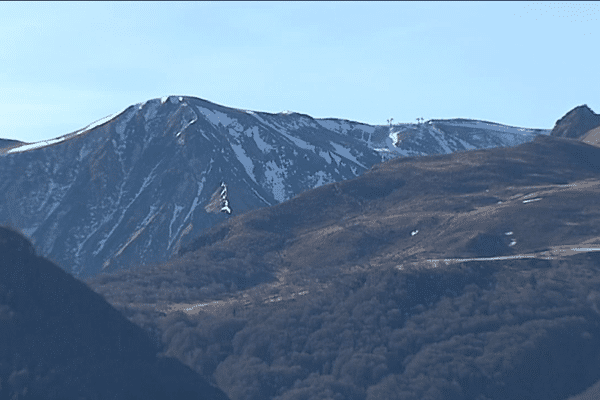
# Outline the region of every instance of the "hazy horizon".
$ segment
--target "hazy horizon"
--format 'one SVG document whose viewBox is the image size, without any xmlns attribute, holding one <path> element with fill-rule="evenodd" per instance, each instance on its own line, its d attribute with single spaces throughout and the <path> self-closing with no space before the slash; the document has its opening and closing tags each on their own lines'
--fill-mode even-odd
<svg viewBox="0 0 600 400">
<path fill-rule="evenodd" d="M 592 51 L 600 40 L 599 3 L 590 2 L 565 3 L 535 2 L 164 2 L 49 2 L 0 2 L 0 88 L 3 112 L 0 116 L 0 138 L 34 142 L 67 134 L 136 103 L 168 95 L 194 96 L 229 107 L 276 113 L 289 110 L 321 118 L 341 118 L 381 126 L 391 117 L 398 123 L 414 123 L 418 117 L 429 119 L 470 118 L 521 127 L 548 129 L 569 110 L 583 103 L 599 113 L 598 87 L 589 83 L 595 80 L 596 52 Z"/>
</svg>

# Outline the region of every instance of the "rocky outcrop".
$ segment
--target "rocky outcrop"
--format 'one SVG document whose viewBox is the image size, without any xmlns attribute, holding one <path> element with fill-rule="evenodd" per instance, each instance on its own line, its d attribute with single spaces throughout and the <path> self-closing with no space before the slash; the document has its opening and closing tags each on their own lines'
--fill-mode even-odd
<svg viewBox="0 0 600 400">
<path fill-rule="evenodd" d="M 576 107 L 567 113 L 567 114 L 557 121 L 554 127 L 550 133 L 551 136 L 578 139 L 582 138 L 586 133 L 600 125 L 600 115 L 595 113 L 586 105 L 582 105 Z"/>
</svg>

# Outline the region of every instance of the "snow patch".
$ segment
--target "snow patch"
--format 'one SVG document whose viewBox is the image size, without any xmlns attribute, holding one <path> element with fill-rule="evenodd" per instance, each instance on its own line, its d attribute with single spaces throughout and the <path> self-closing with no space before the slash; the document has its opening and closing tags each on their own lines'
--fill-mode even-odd
<svg viewBox="0 0 600 400">
<path fill-rule="evenodd" d="M 236 120 L 230 118 L 224 113 L 217 111 L 206 109 L 208 108 L 198 107 L 198 110 L 208 119 L 210 123 L 216 126 L 220 124 L 225 127 L 226 127 L 230 124 Z"/>
<path fill-rule="evenodd" d="M 187 221 L 194 211 L 196 207 L 200 204 L 200 195 L 201 195 L 206 178 L 204 175 L 199 183 L 198 181 L 198 189 L 196 197 L 194 199 L 189 211 L 184 219 L 184 223 Z M 183 237 L 183 232 L 182 235 Z"/>
<path fill-rule="evenodd" d="M 273 147 L 267 143 L 260 137 L 258 127 L 254 126 L 252 130 L 253 136 L 253 138 L 258 148 L 265 154 L 275 149 Z"/>
<path fill-rule="evenodd" d="M 349 123 L 345 121 L 333 120 L 318 120 L 317 118 L 316 122 L 320 125 L 326 129 L 339 133 L 345 134 L 353 128 Z M 374 128 L 372 128 L 372 132 L 374 132 Z M 366 128 L 362 130 L 367 130 Z"/>
<path fill-rule="evenodd" d="M 197 120 L 197 115 L 195 115 L 194 119 L 193 119 L 184 126 L 176 135 L 176 137 L 179 137 L 182 132 L 186 129 L 192 124 L 194 124 Z"/>
<path fill-rule="evenodd" d="M 169 228 L 169 243 L 167 249 L 169 249 L 174 239 L 172 232 L 172 226 L 180 212 L 182 211 L 184 207 L 176 204 L 175 205 L 173 212 L 173 216 L 170 223 Z"/>
<path fill-rule="evenodd" d="M 525 200 L 524 199 L 523 203 L 527 203 L 541 200 L 543 198 L 535 198 L 537 199 Z"/>
<path fill-rule="evenodd" d="M 304 149 L 314 151 L 315 147 L 300 139 L 287 134 L 280 130 L 278 132 L 287 138 L 291 141 L 297 146 Z"/>
<path fill-rule="evenodd" d="M 314 184 L 313 188 L 316 188 L 335 181 L 332 179 L 331 175 L 323 171 L 319 171 L 315 173 L 315 178 L 311 178 L 313 179 L 318 178 L 318 181 Z"/>
<path fill-rule="evenodd" d="M 242 164 L 247 173 L 254 182 L 257 183 L 256 179 L 254 175 L 254 168 L 252 160 L 246 155 L 244 150 L 241 145 L 230 143 L 230 144 L 236 155 L 238 159 Z"/>
<path fill-rule="evenodd" d="M 456 138 L 463 146 L 466 150 L 476 149 L 476 147 L 471 145 L 463 140 L 459 138 Z"/>
<path fill-rule="evenodd" d="M 329 152 L 326 152 L 320 151 L 319 154 L 321 157 L 325 159 L 328 164 L 331 164 L 332 160 L 329 154 Z"/>
<path fill-rule="evenodd" d="M 339 166 L 341 159 L 342 158 L 333 153 L 329 152 L 327 153 L 335 160 L 337 165 Z"/>
<path fill-rule="evenodd" d="M 545 134 L 550 132 L 552 130 L 542 129 L 539 130 L 527 128 L 521 128 L 488 122 L 480 121 L 449 122 L 444 121 L 440 123 L 451 126 L 457 126 L 469 128 L 498 131 L 499 132 L 515 134 L 523 135 L 524 134 L 535 134 L 540 133 Z"/>
<path fill-rule="evenodd" d="M 21 230 L 25 236 L 27 236 L 30 240 L 31 238 L 31 237 L 34 233 L 37 230 L 38 226 L 34 226 L 34 227 L 27 228 L 21 229 Z"/>
<path fill-rule="evenodd" d="M 116 131 L 120 138 L 121 142 L 125 141 L 124 131 L 126 126 L 136 114 L 136 112 L 133 108 L 130 113 L 122 118 L 122 120 L 117 123 L 116 126 Z"/>
<path fill-rule="evenodd" d="M 81 129 L 69 134 L 60 137 L 24 145 L 9 150 L 4 154 L 9 154 L 28 151 L 37 149 L 41 148 L 62 142 L 73 137 L 73 136 L 80 135 L 106 123 L 123 113 L 127 108 L 120 112 L 112 114 L 94 122 Z"/>
<path fill-rule="evenodd" d="M 163 96 L 165 97 L 162 97 L 160 101 L 162 103 L 160 104 L 165 104 L 169 98 L 168 96 Z"/>
<path fill-rule="evenodd" d="M 144 180 L 141 187 L 135 196 L 123 210 L 120 217 L 116 223 L 112 228 L 106 237 L 99 241 L 99 245 L 97 249 L 93 253 L 94 256 L 98 254 L 103 248 L 106 242 L 110 237 L 119 225 L 123 219 L 128 209 L 136 200 L 145 188 L 153 181 L 155 177 L 154 172 L 161 163 L 161 160 L 152 170 L 148 176 Z"/>
<path fill-rule="evenodd" d="M 271 203 L 266 200 L 261 196 L 260 195 L 255 189 L 250 186 L 249 186 L 250 188 L 256 195 L 258 197 L 265 203 L 270 206 L 272 205 Z"/>
<path fill-rule="evenodd" d="M 416 230 L 411 232 L 411 236 L 417 235 L 416 234 L 420 231 Z"/>
<path fill-rule="evenodd" d="M 286 168 L 278 166 L 274 161 L 268 161 L 266 164 L 265 177 L 267 182 L 271 188 L 273 193 L 273 197 L 279 202 L 287 201 L 287 197 L 285 191 L 284 179 L 286 178 L 287 174 Z"/>
<path fill-rule="evenodd" d="M 343 146 L 336 143 L 330 141 L 330 144 L 336 149 L 336 153 L 342 156 L 360 166 L 364 168 L 365 169 L 369 169 L 358 161 L 350 152 L 350 150 Z"/>
</svg>

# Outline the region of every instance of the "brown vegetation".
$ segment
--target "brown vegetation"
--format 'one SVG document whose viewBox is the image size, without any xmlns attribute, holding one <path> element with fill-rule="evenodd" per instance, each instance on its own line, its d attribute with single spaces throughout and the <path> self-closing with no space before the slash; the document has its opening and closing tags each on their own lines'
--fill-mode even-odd
<svg viewBox="0 0 600 400">
<path fill-rule="evenodd" d="M 569 139 L 539 136 L 535 141 L 513 148 L 500 148 L 436 156 L 396 159 L 377 166 L 358 178 L 317 188 L 276 206 L 248 212 L 210 229 L 167 264 L 147 266 L 90 279 L 87 283 L 139 325 L 162 334 L 163 354 L 175 357 L 211 379 L 233 399 L 551 399 L 561 399 L 582 391 L 600 378 L 598 337 L 600 333 L 599 253 L 590 252 L 544 260 L 553 246 L 594 242 L 600 235 L 600 215 L 597 205 L 600 176 L 600 149 Z M 505 256 L 535 253 L 538 258 L 486 261 L 468 261 L 434 265 L 426 260 Z"/>
</svg>

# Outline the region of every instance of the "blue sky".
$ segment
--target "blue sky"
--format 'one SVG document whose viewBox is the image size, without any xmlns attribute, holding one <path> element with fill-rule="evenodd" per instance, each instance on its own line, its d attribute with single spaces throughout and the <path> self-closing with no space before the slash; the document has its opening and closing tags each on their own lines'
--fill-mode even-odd
<svg viewBox="0 0 600 400">
<path fill-rule="evenodd" d="M 415 122 L 415 118 L 472 118 L 531 128 L 552 128 L 556 120 L 577 105 L 585 104 L 600 114 L 600 51 L 600 2 L 271 2 L 88 2 L 0 2 L 0 137 L 32 142 L 52 138 L 71 132 L 130 105 L 166 95 L 191 95 L 227 106 L 274 113 L 287 110 L 308 114 L 316 118 L 334 117 L 381 125 L 392 116 L 395 122 Z"/>
</svg>

